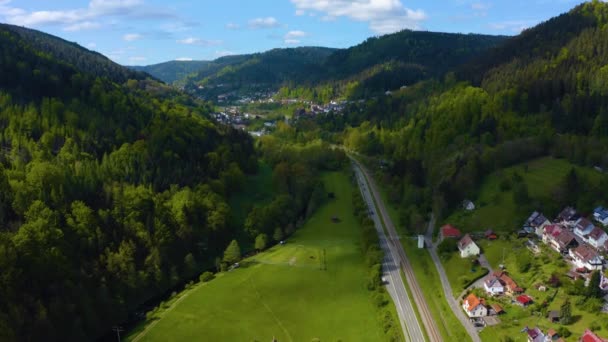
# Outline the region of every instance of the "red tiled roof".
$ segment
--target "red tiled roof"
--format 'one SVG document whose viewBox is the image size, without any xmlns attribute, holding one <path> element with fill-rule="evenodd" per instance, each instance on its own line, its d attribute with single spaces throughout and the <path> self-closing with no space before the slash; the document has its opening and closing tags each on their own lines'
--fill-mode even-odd
<svg viewBox="0 0 608 342">
<path fill-rule="evenodd" d="M 526 295 L 521 295 L 516 298 L 516 299 L 518 302 L 524 305 L 528 304 L 533 301 L 532 298 Z"/>
<path fill-rule="evenodd" d="M 604 230 L 598 227 L 594 227 L 594 229 L 590 232 L 589 237 L 589 238 L 594 240 L 598 240 L 605 234 Z"/>
<path fill-rule="evenodd" d="M 608 340 L 598 337 L 597 335 L 588 329 L 587 329 L 583 335 L 580 340 L 583 342 L 604 342 L 608 341 Z"/>
<path fill-rule="evenodd" d="M 457 228 L 450 224 L 448 224 L 441 227 L 441 235 L 444 237 L 456 237 L 456 238 L 461 236 L 461 233 Z"/>
<path fill-rule="evenodd" d="M 475 294 L 471 293 L 470 295 L 465 298 L 464 302 L 468 304 L 468 311 L 472 311 L 478 306 L 482 304 L 482 300 L 479 299 Z"/>
<path fill-rule="evenodd" d="M 493 304 L 491 305 L 494 310 L 497 314 L 505 311 L 504 310 L 499 304 Z"/>
</svg>

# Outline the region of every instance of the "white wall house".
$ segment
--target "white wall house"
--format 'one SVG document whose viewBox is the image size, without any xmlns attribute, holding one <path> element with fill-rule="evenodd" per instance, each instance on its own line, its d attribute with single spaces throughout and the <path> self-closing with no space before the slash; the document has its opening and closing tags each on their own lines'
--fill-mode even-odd
<svg viewBox="0 0 608 342">
<path fill-rule="evenodd" d="M 580 268 L 584 267 L 590 270 L 602 270 L 603 266 L 603 260 L 600 256 L 594 249 L 587 245 L 583 244 L 575 248 L 569 250 L 569 254 L 573 261 L 576 266 Z"/>
<path fill-rule="evenodd" d="M 492 296 L 501 295 L 505 292 L 505 290 L 504 286 L 499 277 L 497 277 L 492 274 L 490 274 L 484 281 L 484 288 L 487 294 L 492 295 Z"/>
<path fill-rule="evenodd" d="M 483 299 L 479 299 L 476 295 L 471 293 L 470 295 L 466 297 L 463 301 L 462 307 L 469 317 L 482 317 L 487 316 L 488 310 L 484 303 Z"/>
<path fill-rule="evenodd" d="M 460 252 L 460 257 L 465 258 L 472 256 L 479 255 L 480 253 L 480 249 L 475 243 L 472 239 L 469 234 L 466 234 L 458 243 L 458 248 Z"/>
<path fill-rule="evenodd" d="M 594 228 L 589 235 L 587 241 L 591 246 L 599 250 L 599 249 L 603 249 L 605 244 L 608 240 L 608 234 L 602 229 L 598 227 L 594 227 Z"/>
</svg>

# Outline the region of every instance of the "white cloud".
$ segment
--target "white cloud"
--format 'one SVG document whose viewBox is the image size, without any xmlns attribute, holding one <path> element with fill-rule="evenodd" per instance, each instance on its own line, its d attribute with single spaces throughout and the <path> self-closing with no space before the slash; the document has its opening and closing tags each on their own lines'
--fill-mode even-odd
<svg viewBox="0 0 608 342">
<path fill-rule="evenodd" d="M 295 12 L 295 15 L 298 16 L 302 16 L 306 14 L 306 11 L 299 9 L 298 8 Z"/>
<path fill-rule="evenodd" d="M 181 58 L 176 58 L 175 61 L 193 61 L 193 58 L 187 57 L 179 57 Z"/>
<path fill-rule="evenodd" d="M 143 62 L 147 60 L 147 57 L 141 56 L 131 56 L 133 57 L 129 57 L 129 61 L 134 63 Z"/>
<path fill-rule="evenodd" d="M 89 49 L 95 49 L 97 47 L 96 43 L 92 42 L 89 43 L 85 46 Z"/>
<path fill-rule="evenodd" d="M 225 26 L 227 29 L 234 30 L 240 29 L 240 25 L 235 23 L 229 22 L 231 23 L 227 23 Z"/>
<path fill-rule="evenodd" d="M 285 39 L 295 38 L 299 38 L 307 36 L 307 33 L 303 31 L 295 30 L 294 31 L 290 31 L 285 35 Z"/>
<path fill-rule="evenodd" d="M 187 38 L 181 39 L 176 41 L 177 43 L 187 45 L 212 46 L 219 45 L 223 42 L 216 40 L 206 40 L 194 37 L 189 37 Z"/>
<path fill-rule="evenodd" d="M 476 2 L 476 3 L 471 4 L 471 9 L 478 11 L 484 11 L 489 9 L 490 7 L 491 9 L 491 4 L 487 3 L 480 2 Z"/>
<path fill-rule="evenodd" d="M 261 29 L 278 27 L 280 24 L 278 20 L 276 18 L 272 17 L 267 17 L 263 18 L 257 18 L 250 20 L 248 24 L 249 28 L 254 29 Z"/>
<path fill-rule="evenodd" d="M 129 17 L 133 18 L 156 17 L 167 17 L 171 15 L 167 10 L 161 11 L 146 7 L 143 0 L 91 0 L 86 7 L 73 8 L 62 10 L 46 10 L 28 11 L 21 8 L 11 6 L 12 0 L 0 0 L 0 20 L 12 24 L 21 26 L 34 27 L 49 25 L 62 25 L 64 30 L 69 31 L 74 31 L 85 29 L 99 28 L 101 25 L 98 20 L 105 17 Z"/>
<path fill-rule="evenodd" d="M 63 28 L 64 31 L 79 31 L 86 30 L 97 29 L 101 27 L 101 24 L 97 22 L 85 21 L 84 22 L 80 22 L 78 23 L 72 24 Z"/>
<path fill-rule="evenodd" d="M 287 44 L 293 45 L 294 44 L 298 44 L 301 42 L 300 38 L 306 37 L 308 34 L 306 32 L 298 30 L 294 30 L 287 32 L 284 36 L 284 43 Z"/>
<path fill-rule="evenodd" d="M 413 10 L 405 7 L 400 0 L 294 0 L 290 1 L 296 6 L 296 10 L 307 11 L 315 11 L 324 14 L 327 19 L 341 17 L 346 17 L 358 21 L 369 23 L 370 29 L 376 33 L 381 34 L 392 33 L 407 28 L 412 29 L 416 29 L 420 28 L 420 23 L 427 18 L 425 12 L 421 10 Z"/>
<path fill-rule="evenodd" d="M 142 35 L 137 33 L 129 33 L 131 34 L 127 34 L 123 35 L 123 40 L 127 41 L 129 42 L 138 40 L 142 38 Z"/>
<path fill-rule="evenodd" d="M 232 55 L 235 55 L 235 53 L 231 51 L 225 50 L 221 50 L 219 51 L 215 51 L 214 55 L 219 58 L 220 57 Z"/>
</svg>

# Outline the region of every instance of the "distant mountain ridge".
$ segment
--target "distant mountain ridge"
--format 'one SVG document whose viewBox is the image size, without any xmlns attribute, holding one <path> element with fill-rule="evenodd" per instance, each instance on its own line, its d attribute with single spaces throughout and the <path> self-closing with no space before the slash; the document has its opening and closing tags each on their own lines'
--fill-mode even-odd
<svg viewBox="0 0 608 342">
<path fill-rule="evenodd" d="M 166 83 L 171 84 L 177 81 L 184 79 L 191 74 L 203 69 L 212 62 L 203 60 L 199 61 L 191 60 L 193 61 L 183 61 L 175 60 L 157 64 L 142 66 L 129 66 L 130 69 L 145 72 L 161 80 Z"/>
<path fill-rule="evenodd" d="M 348 82 L 357 81 L 359 89 L 355 92 L 360 96 L 395 88 L 432 77 L 438 77 L 475 57 L 485 51 L 502 43 L 508 37 L 487 35 L 443 33 L 406 30 L 378 37 L 372 37 L 357 45 L 346 49 L 335 49 L 319 47 L 303 47 L 271 50 L 254 54 L 223 57 L 213 61 L 195 63 L 174 61 L 146 67 L 135 67 L 135 69 L 146 71 L 166 82 L 177 83 L 208 98 L 212 98 L 218 94 L 252 88 L 313 87 L 329 84 L 333 88 L 332 93 L 342 92 Z M 185 79 L 179 80 L 182 74 L 188 74 Z M 200 70 L 192 72 L 198 66 Z"/>
</svg>

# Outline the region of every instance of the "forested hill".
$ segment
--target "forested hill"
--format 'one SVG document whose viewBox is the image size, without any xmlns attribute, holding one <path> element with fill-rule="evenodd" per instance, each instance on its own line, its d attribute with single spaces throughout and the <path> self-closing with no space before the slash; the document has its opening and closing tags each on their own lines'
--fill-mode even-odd
<svg viewBox="0 0 608 342">
<path fill-rule="evenodd" d="M 403 30 L 403 31 L 379 37 L 370 38 L 360 44 L 350 48 L 336 51 L 324 61 L 322 67 L 324 71 L 316 83 L 303 85 L 292 83 L 281 89 L 280 96 L 306 98 L 324 102 L 340 97 L 351 99 L 358 99 L 376 96 L 388 90 L 397 90 L 404 86 L 410 86 L 420 81 L 433 78 L 439 78 L 449 71 L 453 71 L 459 66 L 477 56 L 481 55 L 490 48 L 498 46 L 508 38 L 504 36 L 494 36 L 474 34 L 458 34 Z"/>
<path fill-rule="evenodd" d="M 277 87 L 286 82 L 308 82 L 318 80 L 324 70 L 321 66 L 323 62 L 335 49 L 319 47 L 298 47 L 300 48 L 275 49 L 262 53 L 247 55 L 222 57 L 198 73 L 188 78 L 188 85 L 200 85 L 208 87 L 219 86 L 231 90 L 254 86 L 271 87 Z"/>
<path fill-rule="evenodd" d="M 122 83 L 129 79 L 144 79 L 149 76 L 142 72 L 134 71 L 113 62 L 106 57 L 96 52 L 87 49 L 75 43 L 69 42 L 58 37 L 39 31 L 27 28 L 5 24 L 0 24 L 0 29 L 4 32 L 12 32 L 28 42 L 33 47 L 39 52 L 49 54 L 55 59 L 66 63 L 73 66 L 79 70 L 87 70 L 88 73 L 98 77 L 106 77 L 115 82 Z"/>
<path fill-rule="evenodd" d="M 161 80 L 166 83 L 171 84 L 177 81 L 185 79 L 189 75 L 199 71 L 213 62 L 207 61 L 177 61 L 177 60 L 146 66 L 130 66 L 131 69 L 145 72 Z"/>
<path fill-rule="evenodd" d="M 0 26 L 0 184 L 0 341 L 78 341 L 93 340 L 108 331 L 112 325 L 122 322 L 140 305 L 210 266 L 240 230 L 229 223 L 230 211 L 226 198 L 239 189 L 244 173 L 256 170 L 257 162 L 251 138 L 245 133 L 211 123 L 201 116 L 209 109 L 206 105 L 185 106 L 166 96 L 160 98 L 148 92 L 149 87 L 156 87 L 153 80 L 131 80 L 115 84 L 134 74 L 50 35 L 39 41 L 38 35 L 18 34 L 13 27 Z M 70 61 L 87 60 L 91 65 L 84 65 Z M 43 46 L 52 41 L 51 52 Z M 66 61 L 55 56 L 69 56 Z"/>
<path fill-rule="evenodd" d="M 463 199 L 476 198 L 476 190 L 483 176 L 510 165 L 549 155 L 559 158 L 566 158 L 577 165 L 608 167 L 608 3 L 593 1 L 576 6 L 571 11 L 528 30 L 483 55 L 458 73 L 448 73 L 443 79 L 425 81 L 387 96 L 370 99 L 362 106 L 354 105 L 344 116 L 335 118 L 319 117 L 318 123 L 322 129 L 337 131 L 344 135 L 345 145 L 360 152 L 392 161 L 387 177 L 390 181 L 391 197 L 403 209 L 402 218 L 406 225 L 432 209 L 439 216 L 462 203 Z M 604 190 L 608 184 L 608 177 L 604 176 L 602 186 L 582 185 L 577 190 L 566 193 L 560 189 L 546 195 L 552 200 L 535 204 L 537 209 L 552 213 L 560 206 L 577 203 L 585 209 L 608 199 Z M 528 195 L 526 188 L 517 187 L 518 194 Z M 532 208 L 521 205 L 523 213 Z"/>
<path fill-rule="evenodd" d="M 418 66 L 433 76 L 441 75 L 459 65 L 495 46 L 504 41 L 508 37 L 473 34 L 460 34 L 404 30 L 399 32 L 378 37 L 373 37 L 360 44 L 350 48 L 337 51 L 327 58 L 324 64 L 332 78 L 340 79 L 355 75 L 373 66 L 388 62 L 397 62 Z"/>
</svg>

